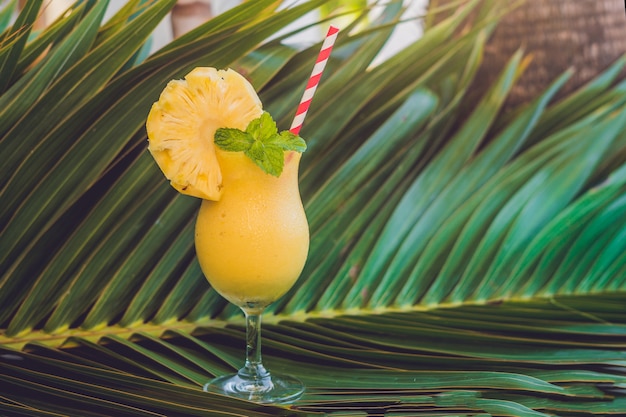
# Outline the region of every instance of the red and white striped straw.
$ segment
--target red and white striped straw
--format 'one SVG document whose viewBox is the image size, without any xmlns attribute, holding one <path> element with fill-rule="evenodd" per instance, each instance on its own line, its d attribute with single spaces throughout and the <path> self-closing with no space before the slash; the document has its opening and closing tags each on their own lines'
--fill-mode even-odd
<svg viewBox="0 0 626 417">
<path fill-rule="evenodd" d="M 293 134 L 298 135 L 300 131 L 314 94 L 318 85 L 338 34 L 339 30 L 336 26 L 330 26 L 317 59 L 303 95 L 297 109 L 296 114 L 291 126 L 290 130 Z"/>
</svg>

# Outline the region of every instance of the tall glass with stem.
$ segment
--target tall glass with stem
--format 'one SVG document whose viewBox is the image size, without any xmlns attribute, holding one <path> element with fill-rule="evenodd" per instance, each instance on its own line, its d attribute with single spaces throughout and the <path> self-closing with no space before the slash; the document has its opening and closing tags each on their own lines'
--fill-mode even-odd
<svg viewBox="0 0 626 417">
<path fill-rule="evenodd" d="M 279 177 L 266 174 L 246 156 L 241 152 L 223 152 L 218 149 L 217 154 L 223 177 L 223 193 L 219 201 L 203 200 L 196 222 L 195 240 L 197 256 L 202 270 L 212 287 L 225 298 L 242 309 L 246 318 L 246 354 L 244 366 L 235 374 L 218 377 L 205 385 L 205 391 L 217 392 L 260 403 L 288 403 L 297 400 L 305 390 L 303 384 L 295 377 L 272 374 L 263 366 L 261 352 L 261 317 L 264 309 L 288 291 L 298 278 L 305 264 L 309 245 L 309 231 L 298 187 L 298 170 L 301 154 L 293 151 L 284 152 L 284 169 Z"/>
</svg>

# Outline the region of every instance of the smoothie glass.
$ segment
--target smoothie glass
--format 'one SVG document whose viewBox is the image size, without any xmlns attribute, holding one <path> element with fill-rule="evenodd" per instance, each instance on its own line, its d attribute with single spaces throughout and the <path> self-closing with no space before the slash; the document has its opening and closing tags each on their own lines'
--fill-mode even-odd
<svg viewBox="0 0 626 417">
<path fill-rule="evenodd" d="M 217 156 L 223 175 L 223 194 L 218 201 L 203 200 L 196 222 L 195 241 L 197 255 L 202 271 L 211 285 L 219 294 L 242 309 L 246 318 L 246 353 L 244 366 L 235 374 L 218 377 L 205 385 L 204 390 L 228 395 L 260 403 L 289 403 L 298 399 L 304 391 L 304 385 L 295 377 L 271 374 L 262 364 L 260 327 L 263 310 L 289 290 L 298 278 L 305 264 L 309 246 L 309 230 L 298 187 L 298 170 L 301 154 L 293 151 L 284 152 L 284 170 L 278 178 L 265 173 L 249 158 L 241 152 L 224 152 L 217 149 Z"/>
</svg>

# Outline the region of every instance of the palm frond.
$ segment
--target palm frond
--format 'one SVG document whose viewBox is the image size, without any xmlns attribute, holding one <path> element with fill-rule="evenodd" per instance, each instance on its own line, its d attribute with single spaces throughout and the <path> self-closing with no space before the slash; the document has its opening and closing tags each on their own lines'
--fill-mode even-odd
<svg viewBox="0 0 626 417">
<path fill-rule="evenodd" d="M 191 331 L 173 328 L 158 336 L 140 329 L 129 336 L 107 335 L 94 342 L 83 336 L 69 338 L 61 350 L 38 343 L 29 343 L 19 351 L 3 349 L 2 355 L 4 394 L 14 402 L 0 405 L 2 411 L 22 410 L 19 404 L 27 404 L 33 413 L 39 409 L 63 415 L 69 409 L 82 415 L 111 414 L 122 415 L 228 415 L 260 416 L 280 413 L 284 415 L 347 415 L 351 411 L 367 410 L 373 415 L 401 413 L 408 415 L 475 415 L 479 413 L 501 416 L 616 415 L 623 411 L 624 399 L 621 395 L 626 378 L 619 371 L 624 349 L 624 298 L 620 296 L 586 296 L 420 311 L 389 312 L 381 315 L 342 315 L 331 317 L 309 317 L 306 321 L 269 318 L 265 325 L 264 344 L 266 361 L 272 369 L 298 373 L 308 387 L 305 397 L 289 410 L 261 406 L 202 392 L 198 388 L 208 377 L 237 369 L 245 334 L 244 326 L 233 323 L 224 327 L 212 325 Z"/>
<path fill-rule="evenodd" d="M 495 2 L 468 1 L 446 20 L 428 29 L 422 38 L 379 65 L 372 64 L 402 15 L 402 1 L 390 2 L 379 19 L 368 20 L 366 7 L 340 36 L 302 132 L 310 145 L 302 164 L 301 189 L 311 229 L 310 259 L 297 285 L 264 316 L 264 352 L 270 369 L 299 375 L 308 388 L 304 397 L 290 408 L 258 405 L 200 391 L 209 378 L 240 367 L 245 332 L 240 312 L 212 290 L 199 269 L 193 247 L 193 227 L 198 201 L 172 191 L 145 150 L 144 118 L 166 82 L 202 65 L 235 68 L 252 80 L 268 110 L 286 129 L 320 46 L 290 46 L 282 29 L 327 2 L 318 0 L 280 9 L 274 0 L 247 1 L 143 59 L 150 34 L 173 5 L 174 0 L 132 1 L 103 23 L 106 2 L 79 2 L 54 24 L 29 41 L 25 34 L 36 15 L 34 0 L 3 33 L 0 54 L 4 91 L 0 98 L 0 142 L 4 162 L 0 168 L 0 392 L 0 414 L 26 416 L 263 415 L 584 416 L 620 415 L 626 407 L 624 364 L 626 345 L 626 83 L 616 81 L 626 62 L 625 56 L 587 85 L 555 104 L 552 99 L 571 74 L 565 73 L 529 105 L 505 112 L 504 103 L 527 62 L 521 51 L 512 56 L 496 82 L 476 100 L 468 95 L 487 39 L 502 12 Z M 459 30 L 470 12 L 477 11 L 472 26 Z"/>
</svg>

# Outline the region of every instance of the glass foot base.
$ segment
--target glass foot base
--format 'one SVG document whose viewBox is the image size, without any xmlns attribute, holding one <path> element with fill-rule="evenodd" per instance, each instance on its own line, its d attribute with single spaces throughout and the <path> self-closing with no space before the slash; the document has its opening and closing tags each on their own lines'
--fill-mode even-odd
<svg viewBox="0 0 626 417">
<path fill-rule="evenodd" d="M 239 374 L 232 374 L 219 377 L 212 380 L 203 386 L 204 391 L 214 393 L 222 394 L 262 404 L 288 404 L 293 402 L 300 398 L 304 391 L 304 386 L 301 381 L 294 377 L 286 375 L 276 375 L 272 374 L 260 379 L 250 379 L 244 378 Z"/>
</svg>

